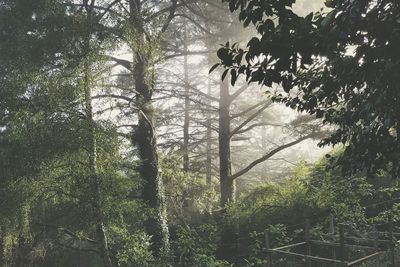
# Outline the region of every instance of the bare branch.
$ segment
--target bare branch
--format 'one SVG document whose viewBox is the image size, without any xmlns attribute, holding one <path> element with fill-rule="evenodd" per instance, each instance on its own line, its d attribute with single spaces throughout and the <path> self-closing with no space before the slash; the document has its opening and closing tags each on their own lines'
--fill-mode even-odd
<svg viewBox="0 0 400 267">
<path fill-rule="evenodd" d="M 132 98 L 126 96 L 113 94 L 106 94 L 102 95 L 98 95 L 92 96 L 92 99 L 110 98 L 118 99 L 128 101 L 129 103 L 132 102 Z"/>
<path fill-rule="evenodd" d="M 311 138 L 313 134 L 308 134 L 308 135 L 301 137 L 298 139 L 288 143 L 280 146 L 274 149 L 268 153 L 252 162 L 246 167 L 245 168 L 230 176 L 231 179 L 235 179 L 241 176 L 249 171 L 257 165 L 267 160 L 279 152 L 285 149 L 300 143 L 305 140 Z"/>
<path fill-rule="evenodd" d="M 207 29 L 201 25 L 196 21 L 192 18 L 185 14 L 176 14 L 173 16 L 177 17 L 181 17 L 185 18 L 191 22 L 193 24 L 204 32 L 208 34 L 208 35 L 215 36 L 216 36 L 215 34 L 211 32 Z"/>
<path fill-rule="evenodd" d="M 247 83 L 245 84 L 231 95 L 230 96 L 230 100 L 228 101 L 232 102 L 235 99 L 242 93 L 249 88 L 249 86 Z"/>
<path fill-rule="evenodd" d="M 273 126 L 280 127 L 285 126 L 281 124 L 277 124 L 266 122 L 261 122 L 259 123 L 255 123 L 243 129 L 236 132 L 236 134 L 241 134 L 251 130 L 257 127 L 264 126 Z"/>
<path fill-rule="evenodd" d="M 167 60 L 170 59 L 187 55 L 203 55 L 208 54 L 213 52 L 215 51 L 211 51 L 207 50 L 207 51 L 182 51 L 177 52 L 174 54 L 167 55 L 156 61 L 156 63 L 158 63 L 163 60 Z"/>
<path fill-rule="evenodd" d="M 149 22 L 161 15 L 165 13 L 169 13 L 171 16 L 171 12 L 173 15 L 176 9 L 177 8 L 185 5 L 187 4 L 182 2 L 178 4 L 176 0 L 171 0 L 172 4 L 172 5 L 162 9 L 154 13 L 149 16 L 143 21 L 148 22 Z"/>
<path fill-rule="evenodd" d="M 230 135 L 232 137 L 234 135 L 250 122 L 255 118 L 258 116 L 266 109 L 270 106 L 271 102 L 269 101 L 261 108 L 256 112 L 250 116 L 242 123 L 233 130 Z"/>
<path fill-rule="evenodd" d="M 47 224 L 39 222 L 33 222 L 33 224 L 44 227 L 52 228 L 59 231 L 63 232 L 78 240 L 85 241 L 90 242 L 88 243 L 98 244 L 98 242 L 94 240 L 87 237 L 84 237 L 76 234 L 70 230 L 66 228 L 55 225 Z"/>
<path fill-rule="evenodd" d="M 175 12 L 177 8 L 178 4 L 177 3 L 178 0 L 171 0 L 172 5 L 169 8 L 169 12 L 170 10 L 168 17 L 161 30 L 161 33 L 163 33 L 167 30 L 169 25 L 175 16 Z"/>
<path fill-rule="evenodd" d="M 130 61 L 122 59 L 117 58 L 112 56 L 106 55 L 104 55 L 105 59 L 107 59 L 111 61 L 113 61 L 117 64 L 123 67 L 129 71 L 132 71 L 132 63 Z"/>
<path fill-rule="evenodd" d="M 258 102 L 258 103 L 252 106 L 251 106 L 245 110 L 241 112 L 236 114 L 232 114 L 231 119 L 237 118 L 242 116 L 256 108 L 264 104 L 269 103 L 269 100 L 265 100 L 265 101 Z"/>
<path fill-rule="evenodd" d="M 102 14 L 98 17 L 98 21 L 99 21 L 110 11 L 113 6 L 120 3 L 122 1 L 120 0 L 115 0 L 107 6 L 104 10 Z"/>
<path fill-rule="evenodd" d="M 127 19 L 127 17 L 115 11 L 111 10 L 111 7 L 105 7 L 94 5 L 93 4 L 92 9 L 95 9 L 104 11 L 100 17 L 100 20 L 105 14 L 106 13 L 112 13 L 112 14 L 122 18 Z M 84 8 L 85 6 L 84 4 L 70 3 L 64 3 L 65 6 L 73 7 L 77 7 Z"/>
</svg>

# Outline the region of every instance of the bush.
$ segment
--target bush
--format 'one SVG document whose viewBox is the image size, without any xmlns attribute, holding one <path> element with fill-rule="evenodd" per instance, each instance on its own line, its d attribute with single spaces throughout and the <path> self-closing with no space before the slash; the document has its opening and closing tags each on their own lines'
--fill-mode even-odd
<svg viewBox="0 0 400 267">
<path fill-rule="evenodd" d="M 230 266 L 227 262 L 218 260 L 214 256 L 217 248 L 218 240 L 218 236 L 217 227 L 211 224 L 205 224 L 195 228 L 188 226 L 183 226 L 178 228 L 176 232 L 176 241 L 173 243 L 176 261 L 177 266 L 185 266 L 208 267 L 219 267 Z"/>
</svg>

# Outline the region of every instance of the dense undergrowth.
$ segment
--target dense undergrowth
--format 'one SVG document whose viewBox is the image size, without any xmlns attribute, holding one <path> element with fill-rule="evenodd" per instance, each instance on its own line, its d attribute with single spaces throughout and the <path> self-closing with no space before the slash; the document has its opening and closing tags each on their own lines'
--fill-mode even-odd
<svg viewBox="0 0 400 267">
<path fill-rule="evenodd" d="M 281 183 L 268 183 L 256 186 L 251 190 L 239 196 L 236 202 L 230 205 L 224 221 L 235 227 L 237 232 L 236 243 L 232 244 L 231 249 L 235 251 L 236 257 L 229 259 L 230 264 L 237 266 L 263 266 L 267 263 L 264 251 L 264 232 L 269 231 L 271 240 L 271 246 L 275 247 L 297 242 L 304 240 L 304 220 L 309 220 L 311 224 L 311 235 L 314 239 L 327 240 L 331 217 L 334 217 L 335 231 L 337 232 L 338 223 L 345 223 L 349 225 L 349 231 L 366 232 L 370 231 L 371 225 L 387 222 L 389 213 L 393 215 L 395 222 L 398 218 L 399 207 L 392 204 L 398 195 L 398 189 L 397 182 L 384 175 L 368 178 L 362 174 L 345 177 L 339 168 L 329 168 L 330 159 L 324 158 L 313 165 L 302 162 L 295 168 L 293 175 Z M 201 224 L 192 224 L 178 227 L 174 248 L 178 266 L 229 266 L 228 262 L 216 261 L 215 254 L 218 244 L 218 230 L 228 226 L 220 223 L 210 215 L 205 215 Z M 277 258 L 276 266 L 296 266 L 284 259 Z M 365 266 L 385 266 L 385 256 L 381 256 L 380 265 L 376 265 L 373 261 Z"/>
<path fill-rule="evenodd" d="M 118 266 L 265 266 L 267 257 L 263 251 L 265 230 L 269 232 L 272 248 L 304 240 L 304 221 L 309 220 L 311 224 L 311 235 L 313 239 L 326 240 L 332 216 L 337 230 L 337 223 L 346 222 L 353 231 L 368 232 L 372 224 L 381 224 L 388 221 L 389 214 L 397 221 L 400 217 L 400 207 L 393 204 L 399 195 L 397 182 L 383 174 L 379 176 L 367 178 L 364 174 L 345 176 L 338 167 L 330 167 L 331 159 L 325 157 L 315 164 L 300 162 L 294 169 L 292 175 L 283 179 L 281 183 L 267 183 L 255 186 L 248 191 L 237 196 L 237 200 L 224 211 L 218 209 L 217 183 L 208 187 L 202 177 L 194 173 L 190 174 L 183 172 L 179 167 L 179 158 L 165 157 L 161 159 L 162 174 L 165 184 L 166 207 L 169 215 L 171 247 L 169 254 L 157 259 L 151 256 L 148 236 L 141 230 L 141 226 L 147 215 L 143 206 L 139 200 L 123 200 L 115 202 L 115 194 L 129 194 L 122 190 L 129 181 L 115 173 L 113 177 L 118 177 L 120 185 L 109 186 L 104 201 L 110 205 L 107 211 L 107 226 L 110 244 L 116 252 L 113 256 Z M 44 175 L 29 187 L 24 187 L 27 201 L 20 202 L 30 206 L 9 211 L 13 216 L 3 217 L 2 226 L 2 244 L 3 266 L 11 266 L 24 250 L 31 256 L 24 262 L 37 261 L 36 266 L 75 266 L 80 263 L 89 266 L 96 266 L 101 263 L 98 254 L 89 251 L 76 253 L 67 247 L 62 247 L 54 241 L 60 238 L 65 242 L 69 238 L 75 242 L 69 245 L 88 249 L 91 241 L 83 231 L 77 233 L 73 240 L 71 229 L 52 229 L 51 224 L 41 225 L 35 222 L 39 211 L 56 218 L 57 210 L 70 205 L 72 209 L 75 205 L 59 194 L 51 195 L 42 185 L 52 176 Z M 235 229 L 235 241 L 230 246 L 234 257 L 221 259 L 218 253 L 221 231 L 228 227 Z M 82 206 L 69 214 L 79 217 L 82 225 L 91 213 Z M 292 259 L 276 258 L 275 266 L 297 266 L 301 261 L 294 263 Z M 386 256 L 382 255 L 379 265 L 372 262 L 364 266 L 384 266 Z M 60 180 L 56 183 L 74 184 L 72 175 L 70 180 Z M 66 185 L 54 184 L 53 189 L 66 187 Z M 42 197 L 48 197 L 47 203 L 42 201 Z M 31 196 L 31 192 L 42 192 Z M 19 223 L 13 225 L 12 218 Z M 79 172 L 79 167 L 72 172 L 72 173 Z M 141 216 L 127 216 L 134 213 Z"/>
</svg>

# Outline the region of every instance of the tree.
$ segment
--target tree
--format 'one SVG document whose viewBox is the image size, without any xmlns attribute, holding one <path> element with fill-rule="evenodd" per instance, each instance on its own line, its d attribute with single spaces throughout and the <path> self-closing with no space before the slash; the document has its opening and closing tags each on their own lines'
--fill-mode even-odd
<svg viewBox="0 0 400 267">
<path fill-rule="evenodd" d="M 0 261 L 6 266 L 63 266 L 71 264 L 80 256 L 80 264 L 112 266 L 117 263 L 122 266 L 142 265 L 153 259 L 147 251 L 147 238 L 140 230 L 143 221 L 134 219 L 138 213 L 143 214 L 147 212 L 136 200 L 129 197 L 137 186 L 137 175 L 126 165 L 133 165 L 132 160 L 122 159 L 121 146 L 112 121 L 96 118 L 92 95 L 109 67 L 100 53 L 110 48 L 109 41 L 96 25 L 97 16 L 92 13 L 94 6 L 88 4 L 66 8 L 67 3 L 56 1 L 2 1 L 0 7 L 2 27 L 0 66 L 3 82 L 0 86 L 2 97 L 1 101 L 0 138 L 0 159 L 1 207 L 0 234 L 3 251 Z"/>
<path fill-rule="evenodd" d="M 163 203 L 163 189 L 162 180 L 159 175 L 158 162 L 157 143 L 154 124 L 155 120 L 153 102 L 155 66 L 156 62 L 161 60 L 158 54 L 158 48 L 171 22 L 174 18 L 177 8 L 184 6 L 184 2 L 173 0 L 162 3 L 151 1 L 131 0 L 126 2 L 120 1 L 114 1 L 97 5 L 93 4 L 93 8 L 96 12 L 99 26 L 105 32 L 110 31 L 114 33 L 115 38 L 125 45 L 132 59 L 130 60 L 116 58 L 108 53 L 103 53 L 104 57 L 117 66 L 124 68 L 127 73 L 122 73 L 122 75 L 130 77 L 126 80 L 128 88 L 121 87 L 112 81 L 108 84 L 111 89 L 109 94 L 93 96 L 97 98 L 121 99 L 124 103 L 122 109 L 125 114 L 136 114 L 136 118 L 129 117 L 124 119 L 137 119 L 137 124 L 130 122 L 128 126 L 130 133 L 127 135 L 137 149 L 140 162 L 138 170 L 143 180 L 142 191 L 142 198 L 153 210 L 152 215 L 148 217 L 146 225 L 147 232 L 152 238 L 151 247 L 155 255 L 163 255 L 168 252 L 169 242 L 167 220 Z"/>
<path fill-rule="evenodd" d="M 265 3 L 254 1 L 229 0 L 230 11 L 239 10 L 239 17 L 247 27 L 251 22 L 256 26 L 260 37 L 255 37 L 250 40 L 246 50 L 228 44 L 218 52 L 222 65 L 230 69 L 234 82 L 238 75 L 245 75 L 249 82 L 255 82 L 270 87 L 273 83 L 282 85 L 287 93 L 275 95 L 274 100 L 301 111 L 306 111 L 323 119 L 326 124 L 332 124 L 337 127 L 335 132 L 319 144 L 323 145 L 344 143 L 346 149 L 339 163 L 344 166 L 344 171 L 352 172 L 367 167 L 369 173 L 374 173 L 380 169 L 388 170 L 394 177 L 400 173 L 398 152 L 399 144 L 397 136 L 398 132 L 399 112 L 397 106 L 399 77 L 396 73 L 400 65 L 399 51 L 394 49 L 400 42 L 398 19 L 397 15 L 400 7 L 398 1 L 326 1 L 325 5 L 329 8 L 326 12 L 299 16 L 292 11 L 291 6 L 296 1 L 269 1 Z"/>
</svg>

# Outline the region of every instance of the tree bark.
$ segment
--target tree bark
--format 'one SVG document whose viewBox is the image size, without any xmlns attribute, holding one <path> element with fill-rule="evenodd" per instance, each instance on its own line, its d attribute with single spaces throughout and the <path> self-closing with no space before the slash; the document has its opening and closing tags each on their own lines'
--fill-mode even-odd
<svg viewBox="0 0 400 267">
<path fill-rule="evenodd" d="M 211 187 L 212 181 L 212 128 L 211 111 L 206 112 L 206 182 L 207 186 Z M 211 36 L 207 35 L 205 41 L 207 50 L 213 50 L 214 46 L 214 41 Z M 211 97 L 212 93 L 212 83 L 211 74 L 209 74 L 207 78 L 207 95 Z M 208 66 L 212 66 L 213 63 L 212 58 L 212 54 L 209 54 L 207 60 Z M 206 28 L 210 33 L 210 27 L 213 23 L 207 20 L 205 20 Z M 211 106 L 211 100 L 208 96 L 206 99 L 208 106 Z M 211 212 L 211 206 L 209 210 Z"/>
<path fill-rule="evenodd" d="M 206 120 L 207 118 L 206 127 L 207 125 L 206 134 L 206 180 L 206 184 L 211 187 L 212 177 L 212 150 L 211 152 L 212 146 L 212 128 L 211 113 L 207 111 L 207 115 Z M 211 90 L 212 86 L 211 85 L 211 80 L 209 76 L 208 81 L 207 95 L 211 95 Z M 211 104 L 211 100 L 208 100 L 210 105 Z"/>
<path fill-rule="evenodd" d="M 218 253 L 218 257 L 225 259 L 232 259 L 235 253 L 233 245 L 235 242 L 235 227 L 229 223 L 226 223 L 224 219 L 226 212 L 227 205 L 234 200 L 234 181 L 231 177 L 231 154 L 230 145 L 231 137 L 230 126 L 231 122 L 230 113 L 230 105 L 229 84 L 227 79 L 220 83 L 219 119 L 219 153 L 220 175 L 220 203 L 222 210 L 221 218 L 223 225 L 221 235 L 221 241 Z"/>
<path fill-rule="evenodd" d="M 145 44 L 145 40 L 143 22 L 141 18 L 141 0 L 129 0 L 130 6 L 130 13 L 132 26 L 136 34 L 135 38 L 136 44 L 131 46 L 134 53 L 134 68 L 133 73 L 135 82 L 136 98 L 136 107 L 138 110 L 138 127 L 134 137 L 138 147 L 140 161 L 139 171 L 140 175 L 143 180 L 142 193 L 143 199 L 152 210 L 153 214 L 149 216 L 145 223 L 146 232 L 151 236 L 151 249 L 155 257 L 162 256 L 167 254 L 169 250 L 169 235 L 166 212 L 163 202 L 163 184 L 158 169 L 158 158 L 156 144 L 156 139 L 154 129 L 154 116 L 152 100 L 153 90 L 146 80 L 148 73 L 148 56 L 143 52 Z"/>
<path fill-rule="evenodd" d="M 220 174 L 220 187 L 221 193 L 220 204 L 223 209 L 229 202 L 233 201 L 234 193 L 234 188 L 233 179 L 231 179 L 231 158 L 230 143 L 231 139 L 230 126 L 231 121 L 230 114 L 230 107 L 229 84 L 227 79 L 220 83 L 220 89 L 219 112 L 219 152 Z"/>
<path fill-rule="evenodd" d="M 91 176 L 91 182 L 93 185 L 94 192 L 90 192 L 93 196 L 93 209 L 94 217 L 96 224 L 96 238 L 97 240 L 101 258 L 105 267 L 113 267 L 112 263 L 104 224 L 104 218 L 103 213 L 101 207 L 101 203 L 100 199 L 101 195 L 101 188 L 97 168 L 97 151 L 96 134 L 95 123 L 93 117 L 93 112 L 91 92 L 90 81 L 89 75 L 90 69 L 88 62 L 84 62 L 84 84 L 85 106 L 86 116 L 88 131 L 88 141 L 87 139 L 88 146 L 89 164 Z"/>
<path fill-rule="evenodd" d="M 135 67 L 135 80 L 136 90 L 140 93 L 136 95 L 137 108 L 139 109 L 138 118 L 138 128 L 135 135 L 141 162 L 139 169 L 140 176 L 143 180 L 142 195 L 144 200 L 148 206 L 154 210 L 155 214 L 149 217 L 145 224 L 147 233 L 151 236 L 151 247 L 154 255 L 159 256 L 168 250 L 168 231 L 167 220 L 163 203 L 163 184 L 158 169 L 158 158 L 156 144 L 156 140 L 153 123 L 154 119 L 152 101 L 152 89 L 145 83 L 145 68 L 146 62 L 143 60 L 141 55 L 137 55 Z"/>
<path fill-rule="evenodd" d="M 91 68 L 88 57 L 84 62 L 84 76 L 83 85 L 85 101 L 85 108 L 88 134 L 87 147 L 89 159 L 89 163 L 91 182 L 93 185 L 93 192 L 89 192 L 93 195 L 93 212 L 96 225 L 96 237 L 101 258 L 105 267 L 111 267 L 113 266 L 110 253 L 105 229 L 103 212 L 101 206 L 101 184 L 99 178 L 97 167 L 97 152 L 96 129 L 95 122 L 93 116 L 92 95 L 90 78 Z M 91 48 L 90 39 L 90 35 L 89 34 L 86 38 L 84 48 L 89 56 Z M 93 0 L 90 6 L 86 5 L 85 7 L 88 13 L 89 21 L 91 21 L 94 2 Z"/>
<path fill-rule="evenodd" d="M 184 59 L 184 77 L 185 95 L 184 114 L 183 137 L 183 170 L 186 172 L 190 171 L 189 170 L 189 132 L 190 116 L 189 112 L 190 108 L 189 89 L 190 91 L 189 81 L 188 56 L 185 52 Z M 184 51 L 186 52 L 188 51 L 187 36 L 187 31 L 185 26 L 184 33 Z"/>
</svg>

